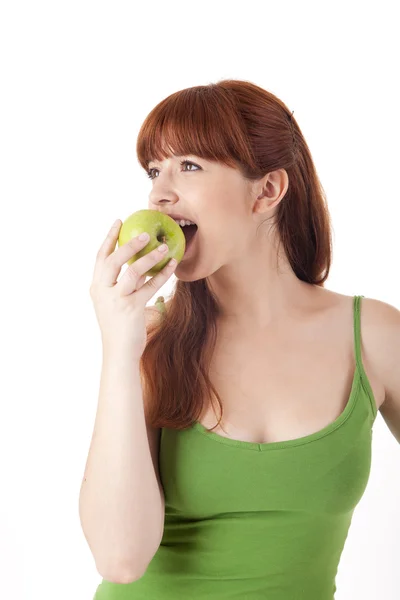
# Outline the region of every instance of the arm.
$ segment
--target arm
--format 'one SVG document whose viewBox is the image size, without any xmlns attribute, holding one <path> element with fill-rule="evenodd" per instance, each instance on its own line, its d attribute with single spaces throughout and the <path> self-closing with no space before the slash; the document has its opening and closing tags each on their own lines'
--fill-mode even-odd
<svg viewBox="0 0 400 600">
<path fill-rule="evenodd" d="M 106 580 L 118 583 L 128 583 L 142 576 L 159 546 L 164 526 L 164 500 L 150 445 L 155 454 L 154 440 L 150 436 L 146 424 L 139 364 L 134 363 L 121 349 L 104 350 L 97 414 L 79 499 L 79 511 L 83 532 L 95 560 L 97 570 Z"/>
<path fill-rule="evenodd" d="M 372 324 L 374 328 L 374 340 L 375 338 L 374 351 L 375 355 L 374 360 L 377 367 L 377 371 L 385 389 L 385 399 L 379 410 L 389 429 L 400 445 L 400 311 L 392 305 L 377 300 L 373 300 L 374 307 Z"/>
</svg>

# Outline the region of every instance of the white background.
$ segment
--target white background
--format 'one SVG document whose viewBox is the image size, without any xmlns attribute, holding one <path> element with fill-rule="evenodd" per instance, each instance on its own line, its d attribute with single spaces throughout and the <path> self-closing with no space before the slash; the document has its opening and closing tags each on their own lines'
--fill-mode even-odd
<svg viewBox="0 0 400 600">
<path fill-rule="evenodd" d="M 326 287 L 343 294 L 362 294 L 400 307 L 399 262 L 399 89 L 398 85 L 399 21 L 395 17 L 396 2 L 203 2 L 21 2 L 10 0 L 0 4 L 0 74 L 1 312 L 1 446 L 0 547 L 1 597 L 8 600 L 91 600 L 101 579 L 80 527 L 78 497 L 95 417 L 101 362 L 100 334 L 89 294 L 95 256 L 112 222 L 146 206 L 151 183 L 137 161 L 135 153 L 136 135 L 145 117 L 156 104 L 176 90 L 229 78 L 249 80 L 279 96 L 293 112 L 306 138 L 328 198 L 334 229 L 334 261 Z M 379 413 L 374 428 L 372 469 L 367 489 L 355 513 L 338 571 L 336 600 L 396 600 L 400 592 L 400 449 Z M 174 276 L 158 293 L 169 294 Z"/>
</svg>

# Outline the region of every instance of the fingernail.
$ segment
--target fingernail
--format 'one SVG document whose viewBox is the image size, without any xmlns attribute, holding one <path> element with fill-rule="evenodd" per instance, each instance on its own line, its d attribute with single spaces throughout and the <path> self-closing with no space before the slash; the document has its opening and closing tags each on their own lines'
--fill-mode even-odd
<svg viewBox="0 0 400 600">
<path fill-rule="evenodd" d="M 139 235 L 139 240 L 144 241 L 148 239 L 149 239 L 149 234 L 145 232 Z"/>
</svg>

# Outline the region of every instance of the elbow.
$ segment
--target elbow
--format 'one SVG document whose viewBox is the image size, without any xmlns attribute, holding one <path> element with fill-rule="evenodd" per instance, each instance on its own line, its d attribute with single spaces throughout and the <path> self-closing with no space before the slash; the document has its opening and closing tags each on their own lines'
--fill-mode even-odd
<svg viewBox="0 0 400 600">
<path fill-rule="evenodd" d="M 133 568 L 129 565 L 125 566 L 120 565 L 118 568 L 112 569 L 105 569 L 97 567 L 97 571 L 98 571 L 102 578 L 109 582 L 113 583 L 124 584 L 129 584 L 134 582 L 143 577 L 146 572 L 149 565 L 153 557 L 152 556 L 150 561 L 146 562 L 145 565 L 141 565 L 141 567 Z"/>
<path fill-rule="evenodd" d="M 111 583 L 122 584 L 127 584 L 135 582 L 143 576 L 146 570 L 139 573 L 138 571 L 133 572 L 130 570 L 124 570 L 120 569 L 114 570 L 110 570 L 99 568 L 97 566 L 97 570 L 103 579 Z"/>
<path fill-rule="evenodd" d="M 100 562 L 96 562 L 96 569 L 103 579 L 112 583 L 125 584 L 133 583 L 144 576 L 147 570 L 149 565 L 153 559 L 161 544 L 162 534 L 157 541 L 157 545 L 150 550 L 150 554 L 143 552 L 143 547 L 140 557 L 137 556 L 133 559 L 118 560 L 114 557 L 112 564 L 109 560 Z"/>
<path fill-rule="evenodd" d="M 139 575 L 128 573 L 123 574 L 121 573 L 114 578 L 113 578 L 112 582 L 120 584 L 129 584 L 134 582 L 141 578 L 144 574 L 143 572 Z"/>
</svg>

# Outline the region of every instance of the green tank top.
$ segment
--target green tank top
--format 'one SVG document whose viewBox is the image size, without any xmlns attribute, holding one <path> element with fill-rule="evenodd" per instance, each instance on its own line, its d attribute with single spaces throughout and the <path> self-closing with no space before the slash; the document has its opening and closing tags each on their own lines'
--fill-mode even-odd
<svg viewBox="0 0 400 600">
<path fill-rule="evenodd" d="M 335 578 L 354 510 L 364 493 L 370 475 L 372 428 L 377 412 L 374 396 L 362 364 L 360 340 L 360 301 L 363 296 L 354 296 L 354 342 L 356 365 L 350 394 L 346 407 L 336 420 L 319 431 L 297 439 L 267 443 L 254 443 L 226 438 L 207 430 L 198 422 L 186 430 L 162 429 L 159 454 L 160 474 L 165 494 L 165 521 L 163 537 L 159 548 L 142 578 L 128 584 L 115 584 L 103 580 L 97 589 L 95 600 L 299 600 L 333 600 L 336 589 Z"/>
</svg>

